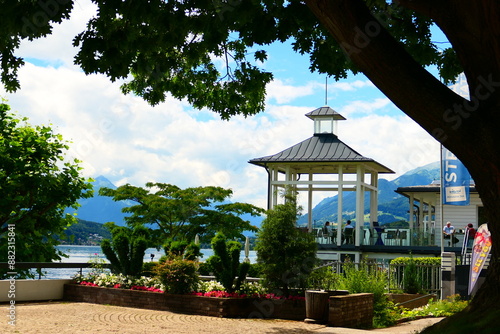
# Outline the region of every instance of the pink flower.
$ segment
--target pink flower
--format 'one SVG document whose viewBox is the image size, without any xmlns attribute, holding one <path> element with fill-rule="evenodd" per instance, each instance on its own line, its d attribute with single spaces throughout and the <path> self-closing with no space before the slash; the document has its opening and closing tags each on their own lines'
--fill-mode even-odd
<svg viewBox="0 0 500 334">
<path fill-rule="evenodd" d="M 98 287 L 98 285 L 94 283 L 85 281 L 83 281 L 79 283 L 81 284 L 79 285 L 84 285 L 89 286 Z"/>
<path fill-rule="evenodd" d="M 154 292 L 163 293 L 163 290 L 156 288 L 153 287 L 139 286 L 134 285 L 129 289 L 134 290 L 149 291 Z"/>
</svg>

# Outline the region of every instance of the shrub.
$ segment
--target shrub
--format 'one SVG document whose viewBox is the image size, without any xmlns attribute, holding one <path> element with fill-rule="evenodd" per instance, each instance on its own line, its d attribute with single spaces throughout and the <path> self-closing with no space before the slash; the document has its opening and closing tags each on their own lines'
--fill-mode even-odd
<svg viewBox="0 0 500 334">
<path fill-rule="evenodd" d="M 217 233 L 215 237 L 212 240 L 212 248 L 214 252 L 214 255 L 210 257 L 207 261 L 213 270 L 215 277 L 224 287 L 227 292 L 231 293 L 239 289 L 242 282 L 245 280 L 250 264 L 247 262 L 240 263 L 239 260 L 242 246 L 239 242 L 233 241 L 227 242 L 225 236 L 221 233 Z"/>
<path fill-rule="evenodd" d="M 164 246 L 164 251 L 168 259 L 169 258 L 181 257 L 187 260 L 196 261 L 199 257 L 203 256 L 200 250 L 200 246 L 193 242 L 189 243 L 184 240 L 180 241 L 176 241 L 170 240 Z"/>
<path fill-rule="evenodd" d="M 300 209 L 296 203 L 296 198 L 293 196 L 287 196 L 285 204 L 276 205 L 273 209 L 267 211 L 267 218 L 262 222 L 260 231 L 258 233 L 256 246 L 257 256 L 257 260 L 261 268 L 265 286 L 272 291 L 276 291 L 281 290 L 284 295 L 288 296 L 291 288 L 296 288 L 305 289 L 307 278 L 318 261 L 316 257 L 317 244 L 312 234 L 303 232 L 297 228 L 296 222 Z"/>
<path fill-rule="evenodd" d="M 192 292 L 196 289 L 199 279 L 197 272 L 197 264 L 195 261 L 191 261 L 178 258 L 168 260 L 163 263 L 158 265 L 156 269 L 156 272 L 159 279 L 165 287 L 166 292 L 174 294 L 183 294 Z"/>
<path fill-rule="evenodd" d="M 347 262 L 342 267 L 344 273 L 338 274 L 338 289 L 347 290 L 351 293 L 373 293 L 374 297 L 374 327 L 384 327 L 392 325 L 397 321 L 397 313 L 394 309 L 393 303 L 389 301 L 386 295 L 386 280 L 387 272 L 376 265 L 369 264 L 364 261 L 358 265 Z"/>
<path fill-rule="evenodd" d="M 421 293 L 423 289 L 422 290 L 422 285 L 421 281 L 416 264 L 412 256 L 409 261 L 404 268 L 403 275 L 403 290 L 405 293 L 414 294 Z"/>
<path fill-rule="evenodd" d="M 437 317 L 447 317 L 459 312 L 460 312 L 468 306 L 469 302 L 462 300 L 459 295 L 450 296 L 443 300 L 433 301 L 422 307 L 416 309 L 410 310 L 405 310 L 401 313 L 401 317 L 404 318 L 413 319 L 417 317 L 426 317 L 430 316 Z"/>
<path fill-rule="evenodd" d="M 254 277 L 258 278 L 261 277 L 262 273 L 262 271 L 261 264 L 257 263 L 250 263 L 250 265 L 247 276 L 250 277 Z"/>
<path fill-rule="evenodd" d="M 440 270 L 430 270 L 428 269 L 439 267 L 441 264 L 441 258 L 437 257 L 400 257 L 392 260 L 390 264 L 393 269 L 391 272 L 391 285 L 393 281 L 394 284 L 405 292 L 410 291 L 405 288 L 404 276 L 409 277 L 405 275 L 405 267 L 411 264 L 411 270 L 408 274 L 413 276 L 410 281 L 407 281 L 407 286 L 413 280 L 412 285 L 418 284 L 420 289 L 419 292 L 425 292 L 431 289 L 435 283 L 439 281 Z"/>
<path fill-rule="evenodd" d="M 169 240 L 164 246 L 164 250 L 165 254 L 169 257 L 178 257 L 183 255 L 186 247 L 187 247 L 188 243 L 187 241 L 179 241 Z"/>
<path fill-rule="evenodd" d="M 199 264 L 198 271 L 200 275 L 204 276 L 208 276 L 212 274 L 213 274 L 213 269 L 211 266 L 208 262 L 200 262 Z"/>
<path fill-rule="evenodd" d="M 155 274 L 155 269 L 158 264 L 158 262 L 144 262 L 143 265 L 141 275 L 147 277 L 153 277 Z"/>
<path fill-rule="evenodd" d="M 338 275 L 335 274 L 330 266 L 326 266 L 318 269 L 313 270 L 309 276 L 307 282 L 307 286 L 312 289 L 323 290 L 335 290 L 338 286 Z"/>
<path fill-rule="evenodd" d="M 144 255 L 148 245 L 147 238 L 147 229 L 143 227 L 138 227 L 134 229 L 115 225 L 114 223 L 106 223 L 105 225 L 110 231 L 112 235 L 111 241 L 107 239 L 103 240 L 101 244 L 101 248 L 105 256 L 110 262 L 115 273 L 121 273 L 127 276 L 138 276 L 142 270 L 143 261 Z"/>
</svg>

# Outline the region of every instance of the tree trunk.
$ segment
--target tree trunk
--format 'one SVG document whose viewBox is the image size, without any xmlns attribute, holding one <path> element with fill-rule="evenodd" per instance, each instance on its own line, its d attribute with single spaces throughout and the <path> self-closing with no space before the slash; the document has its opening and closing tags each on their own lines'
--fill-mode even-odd
<svg viewBox="0 0 500 334">
<path fill-rule="evenodd" d="M 500 299 L 500 264 L 498 260 L 500 248 L 494 246 L 500 243 L 500 169 L 500 56 L 500 2 L 491 0 L 458 1 L 401 0 L 398 4 L 416 11 L 433 19 L 445 33 L 452 44 L 464 69 L 469 84 L 470 100 L 460 97 L 434 77 L 412 58 L 371 13 L 363 0 L 306 0 L 307 5 L 341 46 L 352 61 L 386 96 L 437 140 L 449 149 L 466 165 L 474 180 L 488 217 L 488 226 L 492 234 L 492 256 L 486 280 L 466 311 L 471 315 L 492 307 L 498 309 L 497 304 Z"/>
</svg>

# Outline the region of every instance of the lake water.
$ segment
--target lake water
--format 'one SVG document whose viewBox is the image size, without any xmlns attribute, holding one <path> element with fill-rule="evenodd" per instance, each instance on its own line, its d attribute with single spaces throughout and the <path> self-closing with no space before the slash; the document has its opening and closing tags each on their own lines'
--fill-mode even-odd
<svg viewBox="0 0 500 334">
<path fill-rule="evenodd" d="M 90 260 L 102 259 L 106 262 L 108 262 L 102 252 L 100 246 L 90 246 L 68 245 L 60 245 L 56 248 L 70 257 L 64 258 L 59 262 L 70 263 L 89 263 Z M 42 278 L 53 279 L 65 279 L 73 277 L 80 270 L 75 268 L 68 269 L 64 268 L 58 269 L 48 268 L 42 270 L 47 274 Z M 158 260 L 164 254 L 163 250 L 159 251 L 154 248 L 150 248 L 145 251 L 144 262 L 151 261 L 151 254 L 154 254 L 154 260 Z M 204 261 L 214 254 L 212 249 L 202 249 L 203 257 L 199 260 Z M 249 251 L 249 259 L 251 263 L 255 263 L 257 255 L 255 251 Z M 240 261 L 243 261 L 245 257 L 244 250 L 241 253 Z M 83 274 L 91 270 L 83 268 Z"/>
</svg>

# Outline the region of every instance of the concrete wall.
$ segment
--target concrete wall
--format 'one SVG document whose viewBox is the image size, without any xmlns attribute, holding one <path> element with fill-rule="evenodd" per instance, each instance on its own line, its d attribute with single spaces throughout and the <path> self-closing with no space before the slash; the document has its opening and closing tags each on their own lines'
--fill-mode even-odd
<svg viewBox="0 0 500 334">
<path fill-rule="evenodd" d="M 15 302 L 24 301 L 58 300 L 63 299 L 64 284 L 68 284 L 73 280 L 69 279 L 42 279 L 38 280 L 0 280 L 0 302 L 9 302 L 13 299 Z"/>
</svg>

